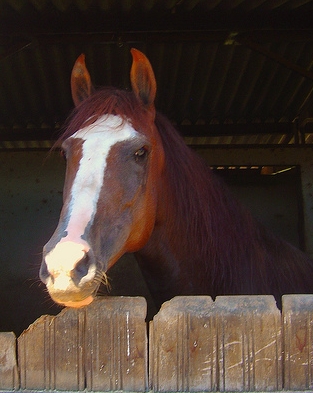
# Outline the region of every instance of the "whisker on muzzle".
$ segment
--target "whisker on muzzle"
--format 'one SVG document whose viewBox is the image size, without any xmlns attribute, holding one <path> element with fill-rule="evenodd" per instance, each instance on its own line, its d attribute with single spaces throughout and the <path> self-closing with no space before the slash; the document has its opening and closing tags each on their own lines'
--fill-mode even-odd
<svg viewBox="0 0 313 393">
<path fill-rule="evenodd" d="M 97 270 L 96 275 L 94 279 L 94 281 L 98 283 L 99 285 L 103 284 L 106 288 L 107 291 L 110 292 L 111 288 L 110 280 L 106 273 L 101 271 L 102 270 Z"/>
</svg>

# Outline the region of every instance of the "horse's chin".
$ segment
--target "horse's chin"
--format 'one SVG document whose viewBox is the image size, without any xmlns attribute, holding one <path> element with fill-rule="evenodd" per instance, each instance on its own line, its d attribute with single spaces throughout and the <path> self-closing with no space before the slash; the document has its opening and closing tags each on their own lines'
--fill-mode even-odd
<svg viewBox="0 0 313 393">
<path fill-rule="evenodd" d="M 67 307 L 76 308 L 81 308 L 81 307 L 89 305 L 94 299 L 94 297 L 93 296 L 89 296 L 83 300 L 79 301 L 70 301 L 62 302 L 61 304 Z"/>
<path fill-rule="evenodd" d="M 96 292 L 81 293 L 77 292 L 77 293 L 66 294 L 65 292 L 48 290 L 49 294 L 54 302 L 62 306 L 64 306 L 74 308 L 78 308 L 86 306 L 90 304 L 94 300 L 95 294 Z"/>
</svg>

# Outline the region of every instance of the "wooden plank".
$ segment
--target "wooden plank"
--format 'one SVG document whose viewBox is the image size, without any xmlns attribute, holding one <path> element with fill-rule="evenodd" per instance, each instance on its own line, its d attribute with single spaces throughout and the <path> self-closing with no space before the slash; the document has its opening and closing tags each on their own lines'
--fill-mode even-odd
<svg viewBox="0 0 313 393">
<path fill-rule="evenodd" d="M 71 391 L 88 390 L 109 391 L 113 390 L 136 391 L 145 391 L 148 385 L 147 368 L 147 342 L 145 318 L 146 314 L 146 302 L 144 298 L 108 297 L 96 300 L 87 307 L 79 309 L 64 309 L 57 317 L 47 316 L 41 317 L 24 332 L 18 339 L 18 354 L 21 377 L 21 388 L 37 390 L 66 390 Z"/>
<path fill-rule="evenodd" d="M 218 296 L 214 303 L 209 296 L 177 297 L 165 303 L 150 325 L 150 383 L 147 376 L 147 343 L 145 319 L 147 302 L 142 298 L 109 297 L 97 300 L 87 307 L 78 310 L 65 309 L 56 317 L 42 316 L 18 338 L 18 355 L 20 374 L 20 388 L 24 390 L 95 391 L 130 391 L 143 392 L 149 389 L 160 392 L 233 391 L 280 391 L 313 390 L 313 295 L 285 295 L 283 299 L 283 320 L 272 296 Z M 18 390 L 18 376 L 15 356 L 15 336 L 11 333 L 1 333 L 0 338 L 0 390 Z"/>
<path fill-rule="evenodd" d="M 218 341 L 218 391 L 274 391 L 282 389 L 281 318 L 280 312 L 277 308 L 274 297 L 270 296 L 225 296 L 217 298 L 214 304 L 216 319 L 216 325 Z"/>
<path fill-rule="evenodd" d="M 71 390 L 84 390 L 85 386 L 84 361 L 84 341 L 85 319 L 85 309 L 65 309 L 56 317 L 50 327 L 50 376 L 50 389 Z"/>
<path fill-rule="evenodd" d="M 20 381 L 21 389 L 50 389 L 50 381 L 49 364 L 50 360 L 49 355 L 49 351 L 45 348 L 49 347 L 49 334 L 50 330 L 49 327 L 53 317 L 45 315 L 36 320 L 28 329 L 24 331 L 18 339 L 18 361 L 20 373 Z"/>
<path fill-rule="evenodd" d="M 151 323 L 150 346 L 150 364 L 151 388 L 155 391 L 239 391 L 273 391 L 282 389 L 281 319 L 281 315 L 272 296 L 240 296 L 218 297 L 213 304 L 211 297 L 177 297 L 164 304 Z"/>
<path fill-rule="evenodd" d="M 85 360 L 86 380 L 87 390 L 92 391 L 114 391 L 118 390 L 138 392 L 146 391 L 148 386 L 147 365 L 147 337 L 145 320 L 147 308 L 145 299 L 141 297 L 109 297 L 104 300 L 95 300 L 91 305 L 86 308 L 86 333 Z"/>
<path fill-rule="evenodd" d="M 313 323 L 313 295 L 286 295 L 282 297 L 283 311 L 284 348 L 284 388 L 292 390 L 303 389 L 313 389 L 313 331 L 312 327 Z"/>
<path fill-rule="evenodd" d="M 30 326 L 18 339 L 18 355 L 21 378 L 21 389 L 41 389 L 52 390 L 56 389 L 65 390 L 83 390 L 85 386 L 83 367 L 83 340 L 84 318 L 84 310 L 65 309 L 56 317 L 46 315 L 41 317 Z"/>
<path fill-rule="evenodd" d="M 1 332 L 0 335 L 0 390 L 15 390 L 19 388 L 19 378 L 16 357 L 16 338 L 14 332 Z"/>
<path fill-rule="evenodd" d="M 216 348 L 216 339 L 214 323 L 212 316 L 212 299 L 207 296 L 199 296 L 191 297 L 183 296 L 174 298 L 170 301 L 163 304 L 161 309 L 150 325 L 150 382 L 152 390 L 161 392 L 170 391 L 187 391 L 191 392 L 215 390 L 216 384 L 216 364 L 215 360 Z"/>
</svg>

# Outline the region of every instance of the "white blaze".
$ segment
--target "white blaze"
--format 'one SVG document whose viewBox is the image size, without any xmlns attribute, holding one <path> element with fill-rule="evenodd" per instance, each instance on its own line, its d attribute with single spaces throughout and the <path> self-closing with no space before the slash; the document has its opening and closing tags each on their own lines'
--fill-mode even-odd
<svg viewBox="0 0 313 393">
<path fill-rule="evenodd" d="M 67 237 L 63 239 L 65 241 L 73 238 L 78 240 L 84 233 L 86 226 L 92 224 L 95 214 L 98 201 L 103 183 L 104 172 L 106 168 L 107 161 L 107 157 L 112 146 L 119 142 L 131 139 L 136 136 L 137 132 L 126 122 L 122 123 L 122 119 L 118 116 L 111 115 L 107 115 L 100 118 L 94 123 L 78 131 L 70 138 L 83 139 L 82 155 L 78 170 L 71 190 L 70 217 L 66 230 L 68 233 Z"/>
<path fill-rule="evenodd" d="M 82 149 L 82 155 L 76 175 L 71 190 L 69 206 L 69 220 L 65 230 L 67 234 L 54 249 L 49 252 L 46 258 L 47 266 L 49 271 L 54 270 L 55 264 L 59 268 L 59 260 L 60 243 L 68 242 L 84 243 L 81 237 L 84 233 L 87 226 L 92 224 L 96 211 L 98 201 L 103 183 L 104 173 L 106 168 L 108 155 L 110 150 L 116 143 L 128 140 L 134 138 L 138 133 L 132 128 L 131 124 L 122 120 L 121 117 L 112 115 L 104 115 L 92 124 L 81 129 L 71 136 L 68 140 L 75 139 L 83 140 Z M 73 257 L 68 260 L 67 267 L 70 271 L 77 261 L 76 257 Z M 84 250 L 78 248 L 78 252 L 88 252 L 87 242 Z"/>
</svg>

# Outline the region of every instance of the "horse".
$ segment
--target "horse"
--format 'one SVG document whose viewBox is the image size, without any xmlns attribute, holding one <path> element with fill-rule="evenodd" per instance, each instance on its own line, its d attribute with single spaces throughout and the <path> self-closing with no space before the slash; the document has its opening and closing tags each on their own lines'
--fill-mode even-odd
<svg viewBox="0 0 313 393">
<path fill-rule="evenodd" d="M 236 200 L 223 182 L 197 154 L 185 144 L 183 139 L 168 119 L 155 109 L 156 81 L 152 67 L 146 56 L 136 49 L 131 49 L 132 63 L 130 73 L 131 91 L 111 87 L 94 89 L 83 54 L 77 60 L 71 73 L 71 90 L 75 107 L 67 122 L 67 128 L 58 140 L 62 153 L 67 161 L 63 197 L 63 205 L 56 230 L 43 249 L 43 257 L 40 269 L 40 276 L 53 300 L 59 304 L 71 307 L 80 307 L 90 304 L 95 297 L 100 284 L 107 276 L 107 271 L 126 253 L 133 252 L 157 307 L 177 295 L 209 295 L 214 298 L 219 295 L 260 294 L 272 294 L 280 305 L 282 294 L 293 293 L 313 293 L 313 262 L 307 255 L 268 231 Z"/>
</svg>

